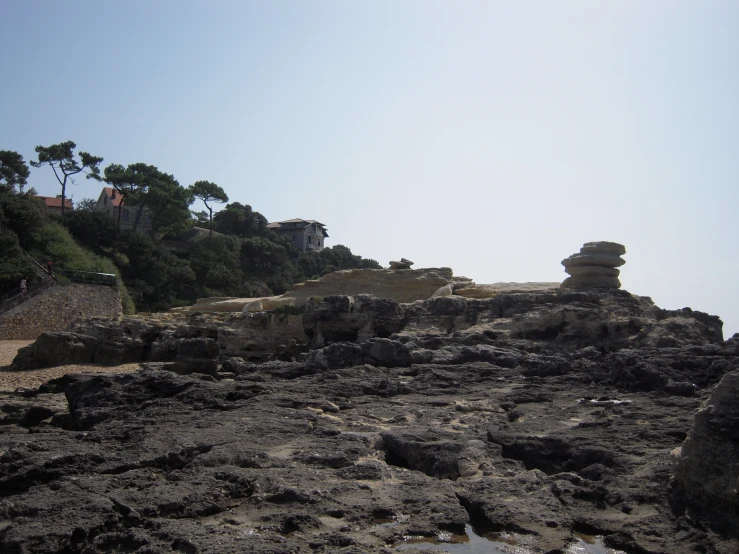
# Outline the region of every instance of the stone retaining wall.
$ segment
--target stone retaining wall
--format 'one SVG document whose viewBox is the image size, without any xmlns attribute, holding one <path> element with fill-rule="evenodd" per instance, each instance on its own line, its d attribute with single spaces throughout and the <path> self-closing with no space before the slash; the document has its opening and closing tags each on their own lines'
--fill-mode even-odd
<svg viewBox="0 0 739 554">
<path fill-rule="evenodd" d="M 119 288 L 109 286 L 84 284 L 55 285 L 37 296 L 0 315 L 0 340 L 30 340 L 38 338 L 43 332 L 68 330 L 73 322 L 92 317 L 118 318 L 122 316 L 122 308 Z"/>
</svg>

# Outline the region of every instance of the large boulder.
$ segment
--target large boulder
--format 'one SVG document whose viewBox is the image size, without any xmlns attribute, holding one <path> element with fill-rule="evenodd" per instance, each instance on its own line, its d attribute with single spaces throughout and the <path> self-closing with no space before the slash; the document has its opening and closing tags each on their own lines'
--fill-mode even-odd
<svg viewBox="0 0 739 554">
<path fill-rule="evenodd" d="M 99 344 L 100 340 L 90 336 L 69 332 L 58 332 L 54 333 L 44 333 L 32 344 L 19 350 L 12 364 L 14 370 L 28 370 L 66 364 L 81 363 L 91 363 L 96 348 Z"/>
<path fill-rule="evenodd" d="M 333 369 L 354 366 L 362 364 L 385 367 L 409 367 L 412 363 L 413 359 L 407 346 L 397 341 L 381 338 L 374 338 L 360 345 L 347 342 L 339 342 L 320 349 L 311 351 L 306 358 L 306 365 L 311 368 Z"/>
<path fill-rule="evenodd" d="M 726 374 L 714 389 L 706 405 L 696 414 L 694 423 L 682 447 L 677 454 L 674 469 L 675 481 L 687 507 L 698 514 L 709 526 L 739 535 L 739 369 Z"/>
<path fill-rule="evenodd" d="M 412 362 L 412 357 L 409 348 L 400 342 L 384 338 L 374 338 L 362 344 L 362 350 L 365 356 L 367 362 L 373 365 L 385 367 L 409 367 Z"/>
</svg>

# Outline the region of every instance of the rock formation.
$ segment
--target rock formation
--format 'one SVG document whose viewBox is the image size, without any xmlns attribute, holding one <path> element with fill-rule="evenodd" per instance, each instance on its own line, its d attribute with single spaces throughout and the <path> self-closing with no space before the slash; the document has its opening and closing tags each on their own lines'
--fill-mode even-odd
<svg viewBox="0 0 739 554">
<path fill-rule="evenodd" d="M 18 353 L 14 366 L 21 369 L 82 360 L 104 363 L 141 359 L 149 368 L 137 374 L 64 377 L 0 403 L 0 551 L 20 553 L 125 551 L 130 552 L 388 553 L 414 547 L 413 541 L 443 542 L 470 529 L 503 533 L 519 553 L 594 552 L 575 533 L 602 534 L 606 545 L 630 553 L 737 553 L 739 542 L 727 529 L 739 527 L 728 482 L 716 476 L 722 467 L 698 455 L 701 447 L 734 468 L 736 384 L 739 338 L 724 342 L 719 318 L 688 309 L 669 311 L 619 289 L 558 292 L 545 286 L 525 293 L 500 290 L 490 298 L 467 298 L 454 294 L 408 303 L 365 295 L 329 296 L 315 302 L 259 313 L 172 313 L 82 324 L 69 333 L 48 334 Z M 725 526 L 715 529 L 694 519 L 707 505 L 686 503 L 706 490 L 726 512 Z M 681 446 L 693 422 L 692 414 L 722 381 L 697 419 L 676 470 L 676 488 L 671 488 L 671 452 Z"/>
<path fill-rule="evenodd" d="M 415 263 L 402 257 L 400 261 L 390 261 L 389 264 L 391 270 L 398 270 L 409 269 Z"/>
<path fill-rule="evenodd" d="M 706 404 L 695 416 L 695 421 L 684 444 L 677 454 L 675 469 L 675 477 L 681 496 L 689 514 L 702 520 L 707 525 L 739 536 L 739 449 L 739 369 L 725 374 L 710 396 Z"/>
<path fill-rule="evenodd" d="M 600 241 L 601 242 L 589 242 L 584 244 L 579 253 L 572 255 L 561 262 L 569 276 L 561 285 L 562 290 L 615 289 L 620 288 L 619 273 L 618 267 L 626 263 L 620 256 L 626 253 L 625 246 L 616 243 Z"/>
</svg>

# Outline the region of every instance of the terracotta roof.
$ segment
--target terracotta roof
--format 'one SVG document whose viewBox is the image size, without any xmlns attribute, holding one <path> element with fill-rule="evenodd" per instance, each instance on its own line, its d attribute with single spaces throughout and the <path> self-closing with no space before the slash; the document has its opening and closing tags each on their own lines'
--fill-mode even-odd
<svg viewBox="0 0 739 554">
<path fill-rule="evenodd" d="M 62 201 L 61 197 L 57 197 L 35 196 L 44 202 L 47 207 L 54 208 L 62 208 Z M 71 199 L 65 198 L 65 204 L 64 202 L 65 209 L 73 209 L 73 204 Z"/>
<path fill-rule="evenodd" d="M 115 189 L 111 187 L 103 187 L 103 190 L 109 198 L 113 206 L 119 206 L 122 200 L 122 196 Z"/>
</svg>

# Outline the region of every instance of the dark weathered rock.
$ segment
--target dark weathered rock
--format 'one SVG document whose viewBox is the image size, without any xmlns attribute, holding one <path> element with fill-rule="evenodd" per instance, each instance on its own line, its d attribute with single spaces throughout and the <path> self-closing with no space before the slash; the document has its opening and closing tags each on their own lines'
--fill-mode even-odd
<svg viewBox="0 0 739 554">
<path fill-rule="evenodd" d="M 100 340 L 87 335 L 76 333 L 45 333 L 29 346 L 20 349 L 13 363 L 14 369 L 35 369 L 57 365 L 81 363 L 92 363 L 95 351 L 101 344 Z"/>
<path fill-rule="evenodd" d="M 215 375 L 217 371 L 220 352 L 220 348 L 216 340 L 202 337 L 192 338 L 181 338 L 170 337 L 159 339 L 152 344 L 150 359 L 156 362 L 169 362 L 164 364 L 164 368 L 181 374 L 194 373 L 202 373 Z"/>
<path fill-rule="evenodd" d="M 412 357 L 409 348 L 401 342 L 382 338 L 373 338 L 362 344 L 362 351 L 365 358 L 365 363 L 386 367 L 409 367 L 412 362 Z"/>
<path fill-rule="evenodd" d="M 675 465 L 675 479 L 684 502 L 690 511 L 699 517 L 708 525 L 739 536 L 739 371 L 733 371 L 724 375 L 712 392 L 706 404 L 695 416 L 695 421 L 677 457 Z"/>
<path fill-rule="evenodd" d="M 338 342 L 317 350 L 311 351 L 306 360 L 306 365 L 316 367 L 327 369 L 333 369 L 345 367 L 350 367 L 361 364 L 364 358 L 361 346 L 347 342 Z"/>
<path fill-rule="evenodd" d="M 0 399 L 0 552 L 110 552 L 391 552 L 410 536 L 435 538 L 463 532 L 466 526 L 514 535 L 523 551 L 534 553 L 572 551 L 575 531 L 604 535 L 607 544 L 627 552 L 734 554 L 739 542 L 731 533 L 739 523 L 728 486 L 736 424 L 726 380 L 696 421 L 673 480 L 670 452 L 681 446 L 693 423 L 693 413 L 723 376 L 739 366 L 739 336 L 723 342 L 719 318 L 690 310 L 660 310 L 648 299 L 619 290 L 500 294 L 484 300 L 447 296 L 406 304 L 369 297 L 330 297 L 300 313 L 222 314 L 124 319 L 118 326 L 98 321 L 66 336 L 43 337 L 36 345 L 55 344 L 51 355 L 20 353 L 18 362 L 37 365 L 128 355 L 159 369 L 124 375 L 68 376 L 34 390 Z"/>
</svg>

